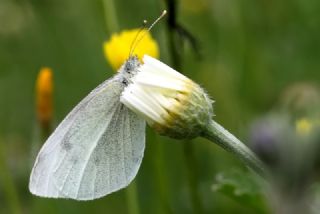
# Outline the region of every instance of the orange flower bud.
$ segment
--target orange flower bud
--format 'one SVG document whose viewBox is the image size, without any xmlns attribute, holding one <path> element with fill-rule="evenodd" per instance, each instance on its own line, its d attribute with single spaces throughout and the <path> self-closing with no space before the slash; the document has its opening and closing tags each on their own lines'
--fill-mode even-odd
<svg viewBox="0 0 320 214">
<path fill-rule="evenodd" d="M 40 71 L 37 78 L 36 85 L 36 104 L 37 118 L 41 126 L 45 128 L 48 128 L 50 124 L 52 119 L 53 109 L 53 78 L 52 71 L 49 67 L 45 67 L 40 69 Z"/>
</svg>

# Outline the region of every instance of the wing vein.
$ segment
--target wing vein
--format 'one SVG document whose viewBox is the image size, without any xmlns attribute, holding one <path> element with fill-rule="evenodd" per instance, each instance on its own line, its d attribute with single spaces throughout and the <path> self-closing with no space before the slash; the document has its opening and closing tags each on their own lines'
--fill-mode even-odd
<svg viewBox="0 0 320 214">
<path fill-rule="evenodd" d="M 88 165 L 88 163 L 90 159 L 92 156 L 93 152 L 96 148 L 98 144 L 99 141 L 105 132 L 106 130 L 109 126 L 112 120 L 112 118 L 111 118 L 102 130 L 97 135 L 92 144 L 91 148 L 89 148 L 89 151 L 84 163 L 84 166 L 81 171 L 80 174 L 81 175 L 78 186 L 77 191 L 76 197 L 78 197 L 79 192 L 84 175 L 84 173 Z M 112 113 L 113 116 L 118 110 L 119 106 L 113 109 L 115 110 Z M 116 106 L 115 104 L 114 106 Z"/>
<path fill-rule="evenodd" d="M 122 119 L 122 126 L 124 126 L 120 128 L 122 128 L 122 131 L 118 133 L 122 133 L 121 145 L 122 149 L 122 157 L 123 169 L 125 177 L 125 181 L 127 182 L 128 181 L 128 177 L 126 171 L 125 153 L 125 144 L 124 146 L 125 139 L 126 135 L 125 137 L 125 133 L 127 130 L 125 128 L 125 121 L 127 114 L 127 109 L 125 108 L 123 108 L 124 113 L 122 115 L 124 116 L 120 119 Z"/>
</svg>

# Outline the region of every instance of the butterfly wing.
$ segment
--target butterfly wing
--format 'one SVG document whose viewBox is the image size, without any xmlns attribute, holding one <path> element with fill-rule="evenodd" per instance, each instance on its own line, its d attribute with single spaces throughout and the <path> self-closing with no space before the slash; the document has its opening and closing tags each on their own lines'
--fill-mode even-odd
<svg viewBox="0 0 320 214">
<path fill-rule="evenodd" d="M 89 200 L 101 197 L 115 191 L 125 187 L 133 180 L 140 166 L 143 156 L 145 144 L 145 122 L 119 102 L 119 98 L 124 86 L 121 82 L 119 76 L 115 76 L 114 78 L 103 83 L 94 90 L 76 106 L 60 124 L 44 144 L 38 155 L 30 177 L 29 189 L 33 194 L 45 197 L 62 198 L 70 198 L 78 200 Z"/>
</svg>

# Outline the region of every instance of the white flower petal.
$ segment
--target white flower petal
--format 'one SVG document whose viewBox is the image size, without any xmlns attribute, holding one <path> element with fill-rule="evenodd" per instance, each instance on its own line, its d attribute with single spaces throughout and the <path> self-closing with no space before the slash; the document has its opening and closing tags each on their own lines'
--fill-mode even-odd
<svg viewBox="0 0 320 214">
<path fill-rule="evenodd" d="M 185 85 L 183 82 L 179 81 L 172 81 L 172 79 L 165 78 L 161 77 L 155 77 L 151 75 L 146 74 L 145 76 L 144 74 L 138 75 L 141 73 L 138 73 L 135 82 L 140 84 L 143 85 L 151 87 L 161 88 L 170 90 L 185 91 L 186 86 Z"/>
<path fill-rule="evenodd" d="M 161 123 L 165 122 L 164 121 L 158 113 L 152 109 L 153 108 L 137 96 L 133 96 L 135 95 L 128 93 L 130 94 L 123 94 L 120 99 L 121 102 L 133 111 L 139 115 L 143 116 L 149 122 L 159 121 Z"/>
<path fill-rule="evenodd" d="M 185 100 L 193 83 L 191 80 L 159 61 L 148 56 L 144 56 L 144 64 L 139 67 L 137 73 L 130 80 L 131 84 L 125 88 L 124 92 L 122 93 L 120 101 L 132 110 L 138 114 L 144 116 L 149 123 L 154 123 L 163 124 L 172 119 L 169 112 L 177 112 L 181 105 L 181 101 Z"/>
<path fill-rule="evenodd" d="M 151 66 L 156 69 L 154 70 L 162 71 L 160 72 L 167 74 L 165 75 L 170 75 L 176 77 L 174 78 L 179 78 L 186 81 L 189 80 L 188 78 L 183 75 L 165 64 L 158 60 L 147 55 L 144 55 L 143 60 L 144 64 L 146 64 Z M 163 73 L 162 75 L 164 75 Z"/>
</svg>

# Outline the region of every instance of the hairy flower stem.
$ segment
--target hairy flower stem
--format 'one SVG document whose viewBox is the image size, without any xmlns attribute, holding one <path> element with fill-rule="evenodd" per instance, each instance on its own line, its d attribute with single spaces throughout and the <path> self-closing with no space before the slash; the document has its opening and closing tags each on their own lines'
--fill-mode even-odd
<svg viewBox="0 0 320 214">
<path fill-rule="evenodd" d="M 238 158 L 246 165 L 263 177 L 266 177 L 267 173 L 267 172 L 264 165 L 254 153 L 243 143 L 239 140 L 233 135 L 216 122 L 212 120 L 211 120 L 209 124 L 206 128 L 202 135 L 204 137 L 217 144 L 223 148 L 227 151 L 232 153 L 233 154 Z"/>
</svg>

